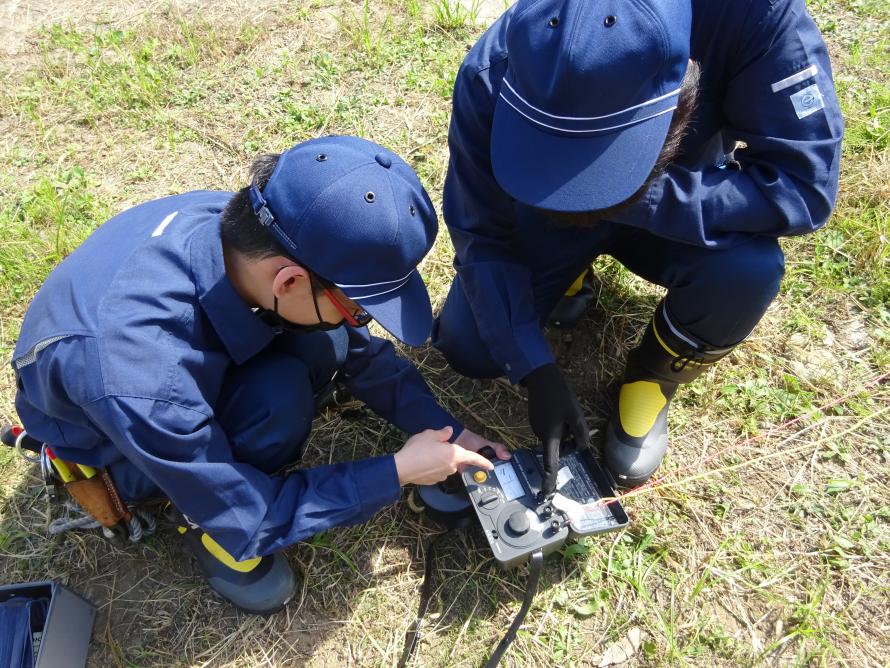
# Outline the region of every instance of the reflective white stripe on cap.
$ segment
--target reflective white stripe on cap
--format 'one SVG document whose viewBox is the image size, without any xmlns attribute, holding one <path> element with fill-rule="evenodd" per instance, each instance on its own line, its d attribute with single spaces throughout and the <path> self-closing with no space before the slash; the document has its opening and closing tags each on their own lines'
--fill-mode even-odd
<svg viewBox="0 0 890 668">
<path fill-rule="evenodd" d="M 410 273 L 397 285 L 386 290 L 374 293 L 361 295 L 346 295 L 352 300 L 360 303 L 360 300 L 378 296 L 390 293 L 396 291 L 405 285 L 411 277 Z M 338 287 L 342 287 L 338 283 Z"/>
<path fill-rule="evenodd" d="M 404 276 L 396 279 L 386 281 L 362 284 L 350 284 L 334 283 L 341 288 L 350 288 L 369 287 L 392 284 L 405 281 L 415 270 L 414 268 Z"/>
<path fill-rule="evenodd" d="M 504 79 L 498 96 L 520 115 L 532 123 L 555 133 L 576 137 L 583 136 L 595 136 L 600 134 L 609 133 L 646 122 L 657 117 L 671 113 L 677 108 L 680 92 L 679 88 L 634 105 L 601 116 L 561 116 L 544 111 L 533 105 L 517 91 L 508 74 Z"/>
<path fill-rule="evenodd" d="M 599 116 L 584 117 L 580 116 L 562 116 L 551 114 L 533 105 L 527 100 L 511 85 L 509 81 L 505 78 L 503 82 L 513 93 L 514 95 L 526 105 L 537 112 L 554 119 L 563 120 L 584 121 L 601 120 L 623 114 L 636 109 L 655 104 L 671 97 L 679 95 L 681 88 L 678 88 L 670 92 L 636 105 L 631 106 L 621 110 L 607 114 Z"/>
<path fill-rule="evenodd" d="M 597 128 L 594 131 L 586 129 L 570 129 L 544 123 L 533 118 L 518 108 L 508 99 L 501 94 L 501 98 L 515 110 L 524 117 L 533 123 L 537 125 L 562 132 L 590 134 L 593 132 L 602 133 L 638 124 L 651 119 L 673 111 L 677 108 L 676 105 L 651 115 L 621 124 L 602 128 Z"/>
</svg>

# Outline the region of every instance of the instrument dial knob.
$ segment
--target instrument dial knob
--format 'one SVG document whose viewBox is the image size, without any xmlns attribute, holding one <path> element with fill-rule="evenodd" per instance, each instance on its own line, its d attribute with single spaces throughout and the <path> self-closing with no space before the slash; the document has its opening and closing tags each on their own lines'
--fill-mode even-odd
<svg viewBox="0 0 890 668">
<path fill-rule="evenodd" d="M 507 526 L 513 533 L 519 536 L 523 535 L 528 532 L 530 527 L 528 518 L 526 512 L 523 510 L 512 513 L 507 520 Z"/>
</svg>

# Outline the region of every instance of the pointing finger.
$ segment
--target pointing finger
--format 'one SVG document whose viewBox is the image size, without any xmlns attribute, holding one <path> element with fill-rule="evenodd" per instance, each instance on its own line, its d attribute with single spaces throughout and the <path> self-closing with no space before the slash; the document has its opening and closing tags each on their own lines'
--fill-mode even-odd
<svg viewBox="0 0 890 668">
<path fill-rule="evenodd" d="M 494 467 L 493 463 L 491 461 L 475 452 L 467 450 L 457 446 L 456 451 L 456 458 L 459 466 L 466 466 L 471 465 L 489 471 L 493 471 Z"/>
</svg>

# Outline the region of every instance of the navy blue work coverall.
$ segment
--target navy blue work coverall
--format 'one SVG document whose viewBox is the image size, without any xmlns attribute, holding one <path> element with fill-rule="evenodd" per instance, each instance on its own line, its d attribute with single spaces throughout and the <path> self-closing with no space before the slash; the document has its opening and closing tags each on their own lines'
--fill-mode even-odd
<svg viewBox="0 0 890 668">
<path fill-rule="evenodd" d="M 12 361 L 19 382 L 15 408 L 29 434 L 53 447 L 62 459 L 108 469 L 125 498 L 134 500 L 161 492 L 237 559 L 271 553 L 334 525 L 359 523 L 399 497 L 400 489 L 393 455 L 296 470 L 282 476 L 270 475 L 298 457 L 314 416 L 313 393 L 342 365 L 350 391 L 381 416 L 409 433 L 451 425 L 458 435 L 463 426 L 439 406 L 413 364 L 397 356 L 390 342 L 369 335 L 367 329 L 340 328 L 331 332 L 277 335 L 238 295 L 226 275 L 219 224 L 221 211 L 232 193 L 200 191 L 165 198 L 129 209 L 101 226 L 51 273 L 28 309 Z"/>
<path fill-rule="evenodd" d="M 457 275 L 434 330 L 433 341 L 459 373 L 476 377 L 508 376 L 513 383 L 554 358 L 542 332 L 542 324 L 566 288 L 600 253 L 612 255 L 633 272 L 668 289 L 666 305 L 672 318 L 690 334 L 714 349 L 734 345 L 749 334 L 776 295 L 784 269 L 784 258 L 776 237 L 811 232 L 826 223 L 836 199 L 843 123 L 835 93 L 827 50 L 802 0 L 693 1 L 691 58 L 701 64 L 701 95 L 678 160 L 655 180 L 644 199 L 612 220 L 586 229 L 556 227 L 537 212 L 510 197 L 497 185 L 490 162 L 490 134 L 495 105 L 508 63 L 505 37 L 512 9 L 491 26 L 465 58 L 456 78 L 449 138 L 450 160 L 444 191 L 444 218 L 454 244 Z M 733 155 L 742 169 L 727 169 L 727 161 L 738 141 L 747 146 Z"/>
</svg>

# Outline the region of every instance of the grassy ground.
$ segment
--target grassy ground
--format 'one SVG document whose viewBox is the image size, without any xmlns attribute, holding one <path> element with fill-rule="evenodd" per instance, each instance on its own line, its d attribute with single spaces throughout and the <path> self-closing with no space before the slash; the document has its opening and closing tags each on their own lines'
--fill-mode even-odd
<svg viewBox="0 0 890 668">
<path fill-rule="evenodd" d="M 890 17 L 884 0 L 817 0 L 810 5 L 829 41 L 848 127 L 840 202 L 831 224 L 815 236 L 783 241 L 789 268 L 781 294 L 749 342 L 714 372 L 683 391 L 672 411 L 673 444 L 660 485 L 624 500 L 633 522 L 626 531 L 582 542 L 547 562 L 542 588 L 505 666 L 596 666 L 616 641 L 639 636 L 628 665 L 887 665 L 890 654 L 890 385 L 867 385 L 890 367 L 890 228 Z M 444 0 L 152 3 L 142 8 L 115 0 L 43 4 L 3 0 L 0 11 L 0 358 L 9 359 L 27 303 L 50 269 L 111 213 L 146 199 L 196 188 L 234 188 L 242 184 L 251 155 L 326 133 L 359 133 L 386 145 L 410 160 L 438 204 L 447 159 L 446 136 L 453 73 L 485 22 L 479 3 L 468 11 Z M 101 607 L 89 661 L 96 666 L 394 665 L 418 597 L 423 543 L 434 528 L 401 504 L 387 508 L 365 526 L 327 532 L 286 552 L 305 580 L 297 601 L 271 620 L 242 616 L 213 598 L 169 531 L 122 550 L 88 532 L 50 540 L 43 531 L 48 518 L 32 466 L 0 451 L 0 567 L 5 582 L 56 577 L 89 596 Z M 475 665 L 489 652 L 518 608 L 525 576 L 500 571 L 487 556 L 479 535 L 469 534 L 444 547 L 438 566 L 437 587 L 417 666 Z M 608 388 L 660 294 L 609 259 L 598 260 L 598 304 L 577 333 L 551 339 L 597 429 L 611 410 Z M 460 380 L 431 349 L 411 352 L 444 402 L 473 426 L 516 447 L 531 444 L 522 394 L 500 383 Z M 306 455 L 309 464 L 394 450 L 403 437 L 375 418 L 336 414 L 319 418 Z M 444 233 L 423 268 L 435 303 L 442 304 L 451 276 L 449 241 Z M 6 367 L 0 385 L 0 418 L 13 420 L 13 379 Z"/>
</svg>

